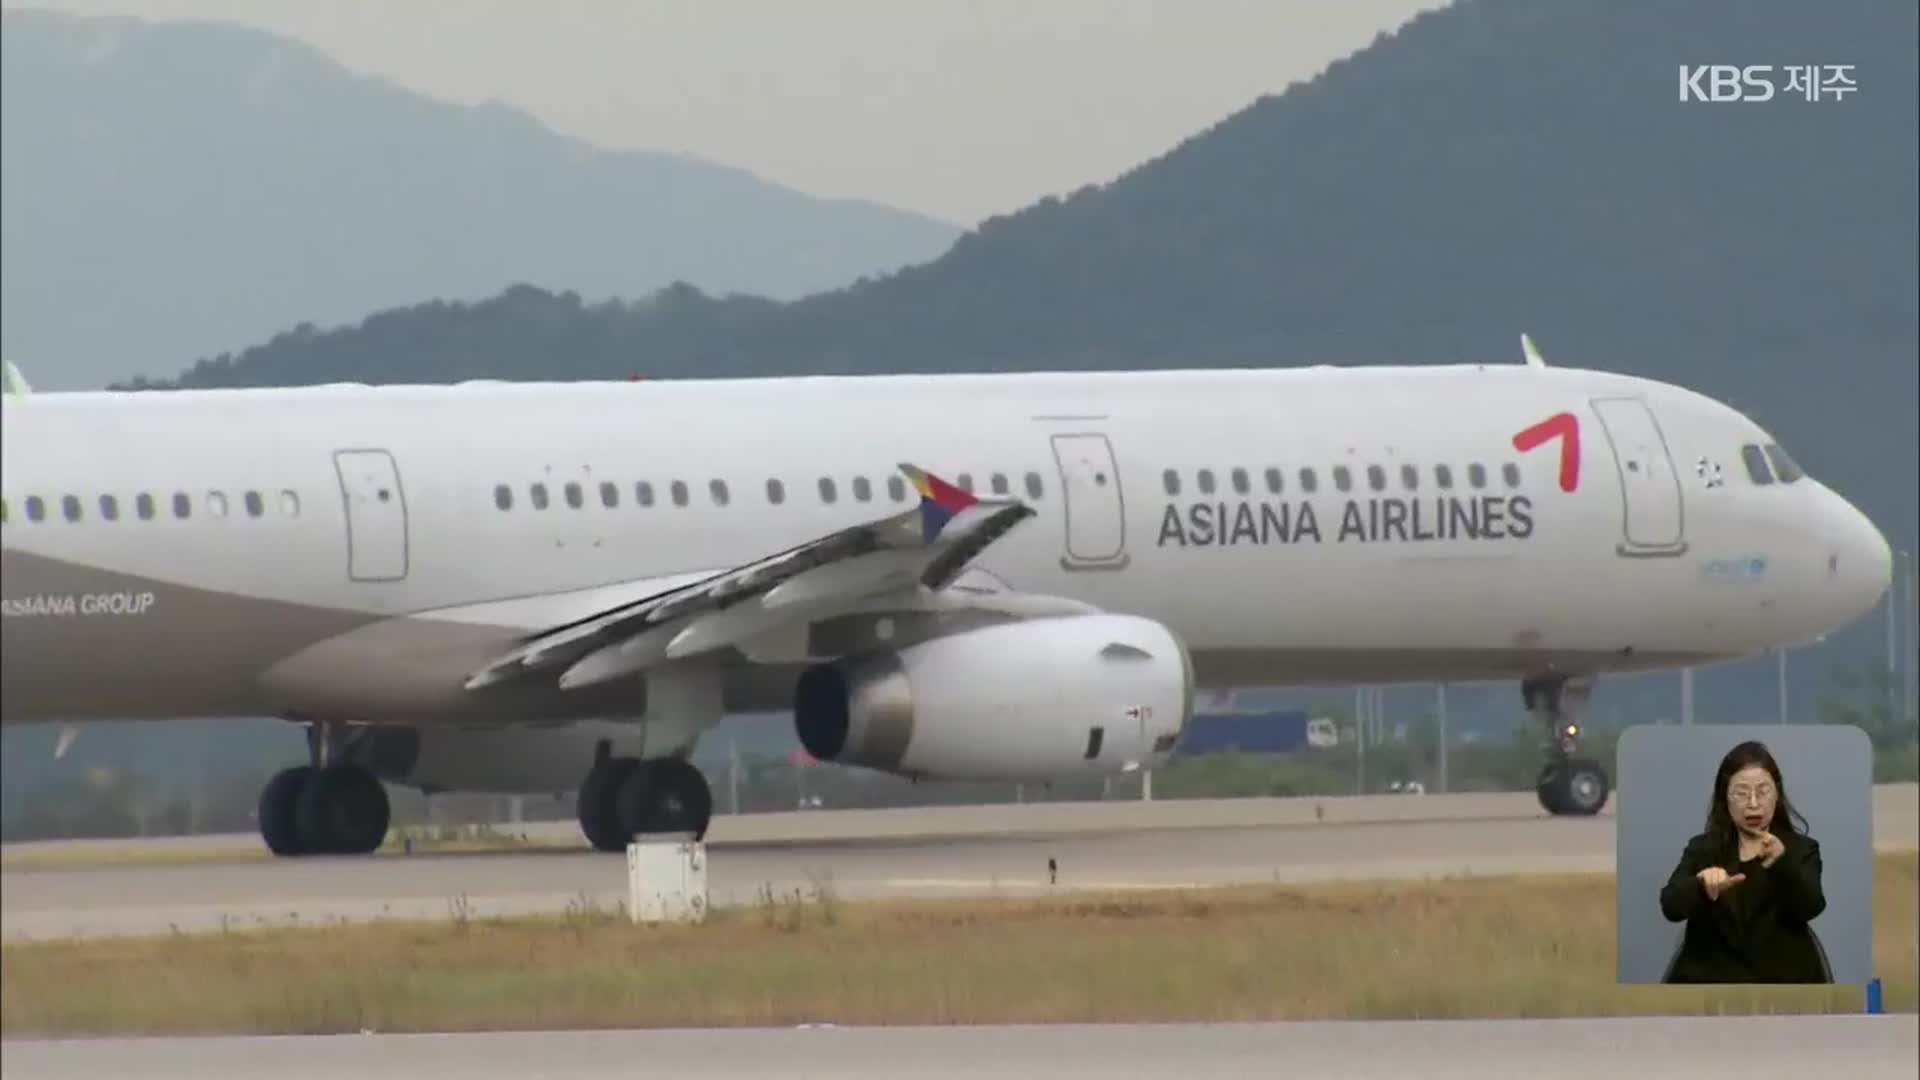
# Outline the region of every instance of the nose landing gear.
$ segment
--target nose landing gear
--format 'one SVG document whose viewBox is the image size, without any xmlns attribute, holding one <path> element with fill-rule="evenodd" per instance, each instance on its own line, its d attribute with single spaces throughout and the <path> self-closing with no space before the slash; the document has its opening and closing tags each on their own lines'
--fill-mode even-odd
<svg viewBox="0 0 1920 1080">
<path fill-rule="evenodd" d="M 1557 677 L 1525 680 L 1522 684 L 1522 697 L 1528 710 L 1544 727 L 1547 738 L 1545 749 L 1547 759 L 1536 782 L 1536 793 L 1543 808 L 1554 815 L 1591 816 L 1603 809 L 1610 792 L 1610 780 L 1604 768 L 1596 761 L 1579 753 L 1587 702 L 1591 694 L 1592 680 L 1585 676 Z"/>
</svg>

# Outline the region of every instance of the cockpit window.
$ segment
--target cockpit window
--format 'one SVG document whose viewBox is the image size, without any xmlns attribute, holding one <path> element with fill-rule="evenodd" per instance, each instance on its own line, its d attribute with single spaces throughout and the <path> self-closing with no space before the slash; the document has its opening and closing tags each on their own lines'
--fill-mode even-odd
<svg viewBox="0 0 1920 1080">
<path fill-rule="evenodd" d="M 1775 473 L 1782 484 L 1789 484 L 1803 478 L 1806 474 L 1779 444 L 1767 444 L 1764 449 Z"/>
<path fill-rule="evenodd" d="M 1750 478 L 1755 485 L 1768 485 L 1773 483 L 1775 479 L 1762 449 L 1757 444 L 1744 444 L 1741 448 L 1742 458 Z"/>
</svg>

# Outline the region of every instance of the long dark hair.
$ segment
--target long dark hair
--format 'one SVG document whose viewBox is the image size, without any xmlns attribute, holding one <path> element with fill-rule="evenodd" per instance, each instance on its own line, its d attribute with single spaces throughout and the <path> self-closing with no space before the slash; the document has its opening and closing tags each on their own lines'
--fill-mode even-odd
<svg viewBox="0 0 1920 1080">
<path fill-rule="evenodd" d="M 1712 850 L 1719 861 L 1729 864 L 1738 860 L 1738 832 L 1727 806 L 1727 794 L 1732 775 L 1749 766 L 1759 766 L 1769 774 L 1776 790 L 1776 807 L 1769 826 L 1770 832 L 1786 843 L 1795 835 L 1808 833 L 1807 822 L 1790 801 L 1779 766 L 1766 745 L 1758 741 L 1745 741 L 1730 749 L 1720 762 L 1716 775 L 1706 825 L 1706 831 Z"/>
</svg>

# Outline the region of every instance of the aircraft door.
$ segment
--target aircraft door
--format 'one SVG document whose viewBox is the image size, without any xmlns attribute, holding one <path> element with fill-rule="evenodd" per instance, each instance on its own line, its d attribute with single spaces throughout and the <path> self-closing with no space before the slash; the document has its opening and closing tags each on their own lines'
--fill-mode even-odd
<svg viewBox="0 0 1920 1080">
<path fill-rule="evenodd" d="M 1129 562 L 1124 547 L 1125 509 L 1118 471 L 1111 446 L 1104 434 L 1095 433 L 1058 434 L 1051 436 L 1052 450 L 1061 476 L 1065 523 L 1065 549 L 1060 562 L 1068 570 L 1121 569 Z"/>
<path fill-rule="evenodd" d="M 390 452 L 377 449 L 338 450 L 334 456 L 346 513 L 349 579 L 357 581 L 397 581 L 406 577 L 409 560 L 409 537 L 404 495 L 397 466 Z"/>
<path fill-rule="evenodd" d="M 1679 476 L 1657 420 L 1643 399 L 1622 397 L 1593 399 L 1592 404 L 1600 420 L 1614 458 L 1622 491 L 1622 534 L 1616 548 L 1620 555 L 1633 557 L 1674 556 L 1685 552 L 1683 493 Z"/>
</svg>

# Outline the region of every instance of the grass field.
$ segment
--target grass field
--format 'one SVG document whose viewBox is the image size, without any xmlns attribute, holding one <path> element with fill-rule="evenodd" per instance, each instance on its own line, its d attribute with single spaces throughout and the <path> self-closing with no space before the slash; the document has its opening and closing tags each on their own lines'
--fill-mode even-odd
<svg viewBox="0 0 1920 1080">
<path fill-rule="evenodd" d="M 547 918 L 250 931 L 141 939 L 17 944 L 0 949 L 0 1031 L 9 1036 L 69 1034 L 284 1033 L 713 1025 L 867 1024 L 1561 1016 L 1565 1015 L 1859 1011 L 1859 987 L 1707 988 L 1624 987 L 1615 984 L 1613 878 L 1597 875 L 1286 887 L 1264 886 L 1114 896 L 847 903 L 827 892 L 716 912 L 704 926 L 633 926 L 619 914 L 578 910 Z M 1889 1012 L 1916 1008 L 1916 854 L 1876 859 L 1875 954 Z"/>
</svg>

